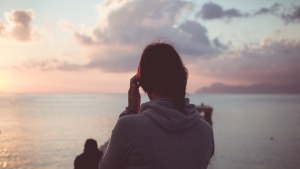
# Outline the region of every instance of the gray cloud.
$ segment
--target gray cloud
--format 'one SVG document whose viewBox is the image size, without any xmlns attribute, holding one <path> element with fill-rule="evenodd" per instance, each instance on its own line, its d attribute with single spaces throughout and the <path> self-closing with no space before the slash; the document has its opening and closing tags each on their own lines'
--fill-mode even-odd
<svg viewBox="0 0 300 169">
<path fill-rule="evenodd" d="M 213 42 L 214 46 L 215 46 L 220 49 L 223 50 L 225 50 L 229 48 L 229 45 L 226 45 L 220 42 L 218 38 L 214 38 L 216 39 L 213 39 Z"/>
<path fill-rule="evenodd" d="M 268 40 L 264 40 L 263 45 L 252 47 L 246 47 L 240 51 L 230 51 L 232 52 L 227 54 L 231 56 L 231 57 L 224 58 L 207 61 L 202 65 L 210 71 L 206 71 L 206 75 L 212 77 L 217 77 L 224 80 L 239 80 L 251 83 L 266 82 L 278 84 L 287 83 L 296 83 L 300 84 L 300 79 L 298 78 L 300 70 L 300 59 L 299 55 L 300 51 L 300 41 L 286 40 L 278 41 Z"/>
<path fill-rule="evenodd" d="M 183 31 L 182 32 L 183 36 L 187 37 L 184 42 L 185 43 L 179 43 L 179 47 L 181 52 L 188 55 L 199 56 L 203 58 L 208 55 L 215 55 L 218 53 L 217 49 L 216 49 L 212 47 L 209 39 L 207 36 L 207 29 L 203 26 L 197 22 L 187 20 L 178 27 L 178 29 Z M 180 42 L 180 38 L 179 40 L 175 42 Z M 184 38 L 181 39 L 184 40 Z"/>
<path fill-rule="evenodd" d="M 299 22 L 300 20 L 300 5 L 292 5 L 292 7 L 288 9 L 287 8 L 287 7 L 282 4 L 276 3 L 267 8 L 265 7 L 261 8 L 252 15 L 256 15 L 271 14 L 282 19 L 287 23 L 294 22 Z"/>
<path fill-rule="evenodd" d="M 185 1 L 177 0 L 172 1 L 166 0 L 160 0 L 155 2 L 143 0 L 144 1 L 128 1 L 122 6 L 110 12 L 107 16 L 107 24 L 105 27 L 101 26 L 96 27 L 91 33 L 78 32 L 74 31 L 74 37 L 81 46 L 88 46 L 96 51 L 90 57 L 90 63 L 85 66 L 92 68 L 99 68 L 108 71 L 130 71 L 135 70 L 142 50 L 148 43 L 158 39 L 162 39 L 167 41 L 176 42 L 176 48 L 187 60 L 199 58 L 209 58 L 214 57 L 220 53 L 220 48 L 214 46 L 210 39 L 208 37 L 206 28 L 197 21 L 189 20 L 185 20 L 182 18 L 184 13 L 188 13 L 193 8 L 194 4 Z M 116 52 L 113 50 L 119 50 L 121 49 L 114 49 L 107 52 L 97 52 L 101 47 L 105 47 L 110 45 L 112 49 L 115 46 L 123 46 L 131 48 L 133 50 L 121 50 L 123 52 Z M 109 55 L 110 57 L 104 56 Z"/>
<path fill-rule="evenodd" d="M 33 16 L 33 12 L 31 11 L 19 10 L 15 10 L 11 15 L 11 21 L 15 23 L 15 25 L 11 32 L 14 38 L 15 38 L 22 41 L 30 41 L 31 39 L 31 37 L 32 29 L 30 24 L 32 20 Z"/>
<path fill-rule="evenodd" d="M 207 46 L 209 46 L 209 40 L 207 36 L 206 37 L 207 31 L 207 29 L 205 27 L 198 23 L 194 21 L 187 20 L 187 21 L 180 25 L 179 28 L 185 32 L 190 35 L 190 38 L 193 42 L 203 44 Z"/>
<path fill-rule="evenodd" d="M 300 20 L 300 5 L 292 5 L 292 7 L 288 9 L 287 8 L 287 7 L 282 4 L 276 3 L 267 8 L 265 7 L 261 8 L 254 13 L 253 15 L 258 15 L 271 14 L 282 19 L 287 23 L 294 22 L 299 22 Z"/>
<path fill-rule="evenodd" d="M 256 11 L 256 13 L 255 11 L 253 15 L 259 15 L 268 14 L 272 14 L 277 15 L 280 10 L 283 6 L 282 4 L 276 3 L 274 4 L 269 7 L 263 7 Z"/>
<path fill-rule="evenodd" d="M 268 7 L 262 7 L 259 9 L 253 12 L 249 13 L 245 12 L 241 12 L 240 10 L 233 8 L 224 10 L 223 7 L 218 4 L 216 4 L 212 2 L 204 3 L 200 11 L 196 13 L 196 17 L 198 18 L 202 18 L 203 20 L 224 19 L 222 18 L 228 19 L 246 17 L 251 17 L 261 15 L 265 15 L 270 14 L 281 19 L 287 23 L 294 22 L 299 22 L 300 20 L 300 5 L 292 5 L 292 7 L 288 9 L 285 5 L 279 3 L 275 3 Z"/>
<path fill-rule="evenodd" d="M 288 8 L 282 4 L 276 3 L 269 7 L 265 7 L 261 8 L 254 13 L 253 15 L 258 15 L 271 14 L 282 19 L 287 23 L 294 22 L 299 22 L 300 20 L 300 5 L 292 5 L 292 7 L 290 8 Z"/>
<path fill-rule="evenodd" d="M 131 54 L 122 53 L 118 53 L 120 54 L 114 54 L 114 58 L 108 59 L 102 59 L 102 58 L 98 56 L 94 56 L 94 58 L 90 60 L 90 62 L 82 66 L 86 69 L 94 68 L 97 69 L 101 69 L 108 72 L 122 72 L 135 71 L 137 70 L 137 66 L 139 62 L 139 60 L 137 56 L 137 54 L 129 55 Z"/>
<path fill-rule="evenodd" d="M 235 9 L 227 9 L 229 10 L 224 10 L 223 12 L 223 16 L 230 18 L 237 17 L 247 16 L 247 14 L 242 14 L 239 10 Z"/>
<path fill-rule="evenodd" d="M 8 14 L 6 19 L 10 22 L 8 23 L 13 25 L 9 26 L 10 25 L 5 26 L 0 20 L 0 35 L 7 35 L 12 37 L 20 41 L 30 41 L 32 40 L 33 32 L 31 25 L 31 22 L 34 16 L 34 14 L 32 10 L 15 10 Z M 12 29 L 8 29 L 8 27 L 12 27 Z"/>
<path fill-rule="evenodd" d="M 178 20 L 180 16 L 181 11 L 191 4 L 187 2 L 178 0 L 172 1 L 164 0 L 160 0 L 154 3 L 151 1 L 142 0 L 144 1 L 129 1 L 121 7 L 109 13 L 107 20 L 108 24 L 107 28 L 99 27 L 95 28 L 93 33 L 95 37 L 93 41 L 95 43 L 102 44 L 100 43 L 109 44 L 119 43 L 124 44 L 136 44 L 139 42 L 149 41 L 150 37 L 153 39 L 153 37 L 160 37 L 168 32 L 167 34 L 173 35 L 175 33 L 180 33 L 176 29 L 172 27 Z M 86 36 L 84 37 L 77 37 L 80 41 L 85 42 Z"/>
<path fill-rule="evenodd" d="M 81 44 L 84 45 L 91 45 L 97 43 L 95 42 L 94 42 L 92 38 L 84 34 L 81 34 L 77 32 L 75 32 L 74 34 L 74 38 Z"/>
<path fill-rule="evenodd" d="M 281 16 L 287 23 L 292 22 L 300 22 L 300 5 L 296 6 L 293 6 L 291 11 L 287 14 L 282 14 Z"/>
<path fill-rule="evenodd" d="M 238 10 L 233 8 L 231 9 L 224 10 L 220 5 L 210 2 L 209 3 L 205 3 L 202 7 L 200 11 L 196 14 L 196 17 L 199 17 L 203 19 L 204 20 L 210 20 L 215 19 L 226 18 L 230 19 L 236 17 L 240 17 L 247 16 L 247 14 L 244 14 L 242 13 Z"/>
</svg>

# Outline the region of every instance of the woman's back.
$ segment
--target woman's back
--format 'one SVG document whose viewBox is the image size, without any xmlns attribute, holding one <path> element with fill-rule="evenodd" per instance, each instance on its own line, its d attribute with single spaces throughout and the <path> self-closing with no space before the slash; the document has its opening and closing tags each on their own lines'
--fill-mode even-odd
<svg viewBox="0 0 300 169">
<path fill-rule="evenodd" d="M 102 163 L 101 167 L 106 168 L 117 168 L 140 169 L 151 169 L 155 168 L 160 169 L 183 169 L 187 168 L 192 169 L 207 168 L 210 159 L 213 154 L 214 150 L 213 134 L 210 125 L 199 118 L 199 114 L 193 104 L 188 104 L 188 98 L 186 104 L 185 113 L 180 112 L 175 109 L 173 103 L 168 99 L 157 99 L 146 103 L 141 106 L 141 112 L 137 115 L 131 115 L 120 118 L 113 132 L 110 148 L 106 153 L 106 158 Z M 125 156 L 119 155 L 113 155 L 121 157 L 112 166 L 112 161 L 117 159 L 109 156 L 118 153 L 124 153 Z M 118 150 L 116 147 L 123 148 Z"/>
</svg>

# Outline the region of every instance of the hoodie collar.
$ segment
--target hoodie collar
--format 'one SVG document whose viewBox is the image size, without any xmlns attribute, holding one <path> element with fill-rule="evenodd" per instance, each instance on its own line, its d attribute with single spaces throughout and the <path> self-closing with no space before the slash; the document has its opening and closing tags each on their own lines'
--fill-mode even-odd
<svg viewBox="0 0 300 169">
<path fill-rule="evenodd" d="M 184 131 L 192 127 L 196 124 L 198 123 L 200 116 L 194 104 L 190 104 L 188 98 L 185 98 L 185 107 L 184 112 L 179 112 L 181 111 L 177 110 L 172 100 L 173 99 L 165 98 L 161 98 L 159 99 L 155 99 L 145 103 L 141 105 L 140 113 L 144 114 L 157 124 L 159 127 L 168 132 L 174 133 L 178 133 L 179 132 Z"/>
</svg>

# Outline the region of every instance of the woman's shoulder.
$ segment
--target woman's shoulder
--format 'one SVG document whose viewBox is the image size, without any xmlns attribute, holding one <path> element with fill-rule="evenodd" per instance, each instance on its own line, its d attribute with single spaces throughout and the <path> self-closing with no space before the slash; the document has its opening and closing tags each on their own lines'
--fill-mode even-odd
<svg viewBox="0 0 300 169">
<path fill-rule="evenodd" d="M 143 114 L 141 113 L 139 114 L 126 115 L 121 117 L 120 117 L 118 121 L 117 120 L 117 125 L 121 127 L 121 128 L 126 127 L 127 129 L 131 128 L 134 129 L 138 129 L 144 126 L 148 123 L 150 119 L 146 116 Z"/>
</svg>

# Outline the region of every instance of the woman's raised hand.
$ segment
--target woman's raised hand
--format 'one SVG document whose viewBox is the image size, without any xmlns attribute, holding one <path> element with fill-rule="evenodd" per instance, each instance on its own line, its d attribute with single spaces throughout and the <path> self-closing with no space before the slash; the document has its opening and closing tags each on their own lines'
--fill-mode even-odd
<svg viewBox="0 0 300 169">
<path fill-rule="evenodd" d="M 133 76 L 130 80 L 130 87 L 128 93 L 128 107 L 131 113 L 136 114 L 139 112 L 140 106 L 141 97 L 139 92 L 139 88 L 140 86 L 138 80 L 137 75 Z"/>
</svg>

